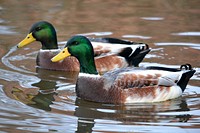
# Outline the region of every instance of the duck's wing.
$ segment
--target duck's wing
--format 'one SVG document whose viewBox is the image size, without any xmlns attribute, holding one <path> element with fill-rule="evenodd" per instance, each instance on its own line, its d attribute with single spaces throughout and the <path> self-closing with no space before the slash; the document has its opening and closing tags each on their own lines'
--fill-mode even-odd
<svg viewBox="0 0 200 133">
<path fill-rule="evenodd" d="M 143 49 L 143 45 L 142 47 L 138 47 L 132 54 L 132 52 L 131 48 L 125 48 L 121 53 L 117 54 L 107 54 L 100 56 L 95 57 L 95 62 L 97 70 L 101 73 L 105 73 L 105 72 L 113 70 L 117 68 L 122 68 L 130 66 L 138 66 L 141 61 L 143 60 L 147 53 L 149 53 L 150 50 L 148 49 Z"/>
<path fill-rule="evenodd" d="M 128 67 L 129 65 L 126 59 L 120 56 L 113 54 L 111 54 L 112 55 L 99 56 L 95 58 L 95 64 L 97 69 L 99 73 L 99 74 L 103 74 L 103 73 L 113 70 L 117 68 L 121 68 Z"/>
<path fill-rule="evenodd" d="M 195 71 L 193 70 L 187 70 L 174 72 L 170 71 L 158 70 L 132 70 L 134 71 L 124 72 L 119 74 L 116 79 L 114 83 L 116 85 L 122 88 L 123 89 L 137 88 L 141 88 L 149 86 L 164 86 L 169 87 L 176 86 L 180 86 L 182 90 L 184 90 L 190 78 L 191 78 Z M 185 86 L 181 87 L 182 83 L 186 84 Z"/>
<path fill-rule="evenodd" d="M 160 73 L 156 73 L 154 70 L 132 70 L 134 71 L 123 72 L 119 74 L 115 80 L 114 85 L 120 87 L 122 89 L 139 88 L 141 88 L 145 86 L 153 86 L 158 84 L 159 77 L 161 77 L 161 74 Z"/>
<path fill-rule="evenodd" d="M 134 66 L 138 66 L 139 64 L 145 57 L 150 51 L 151 50 L 147 44 L 137 45 L 132 46 L 126 45 L 117 45 L 120 47 L 116 47 L 114 46 L 118 44 L 113 45 L 109 44 L 101 44 L 94 48 L 95 57 L 97 57 L 99 61 L 100 60 L 108 60 L 112 59 L 110 57 L 114 58 L 115 56 L 116 60 L 114 59 L 110 62 L 103 61 L 104 63 L 105 64 L 111 63 L 110 66 L 113 67 L 112 63 L 116 62 L 117 60 L 118 64 L 114 64 L 117 69 L 117 67 L 118 65 L 120 69 L 121 67 Z M 109 68 L 109 66 L 105 66 L 108 68 Z M 96 45 L 95 43 L 94 46 Z M 113 60 L 114 62 L 112 62 Z M 101 58 L 103 59 L 100 59 Z"/>
<path fill-rule="evenodd" d="M 135 70 L 137 71 L 132 71 L 121 73 L 118 76 L 114 81 L 112 86 L 109 88 L 113 88 L 119 90 L 120 88 L 121 95 L 124 99 L 124 103 L 145 102 L 156 102 L 163 101 L 175 98 L 181 96 L 187 85 L 189 80 L 195 72 L 195 70 L 189 70 L 173 72 L 166 71 L 160 70 Z"/>
<path fill-rule="evenodd" d="M 94 53 L 96 57 L 97 56 L 104 54 L 118 54 L 122 52 L 125 48 L 130 48 L 132 52 L 132 53 L 140 46 L 146 47 L 147 45 L 148 44 L 140 43 L 136 43 L 131 45 L 129 44 L 114 44 L 108 43 L 96 42 L 92 42 L 92 45 L 94 49 Z"/>
</svg>

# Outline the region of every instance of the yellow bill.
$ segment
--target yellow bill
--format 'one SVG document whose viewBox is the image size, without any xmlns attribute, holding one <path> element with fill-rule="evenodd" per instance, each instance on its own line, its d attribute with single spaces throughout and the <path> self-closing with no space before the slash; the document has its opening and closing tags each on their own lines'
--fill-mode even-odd
<svg viewBox="0 0 200 133">
<path fill-rule="evenodd" d="M 19 48 L 23 47 L 37 40 L 33 37 L 32 33 L 29 33 L 24 40 L 23 40 L 16 46 Z"/>
<path fill-rule="evenodd" d="M 68 50 L 68 48 L 64 48 L 62 51 L 51 59 L 52 62 L 57 62 L 64 59 L 65 58 L 71 55 Z"/>
</svg>

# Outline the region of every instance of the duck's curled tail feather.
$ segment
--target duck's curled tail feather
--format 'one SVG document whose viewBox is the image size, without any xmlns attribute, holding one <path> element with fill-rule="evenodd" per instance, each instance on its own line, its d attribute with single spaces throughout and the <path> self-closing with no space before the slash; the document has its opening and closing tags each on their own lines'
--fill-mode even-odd
<svg viewBox="0 0 200 133">
<path fill-rule="evenodd" d="M 138 66 L 139 64 L 145 57 L 150 51 L 151 50 L 147 44 L 144 45 L 146 46 L 140 46 L 133 51 L 134 50 L 130 47 L 128 47 L 122 50 L 119 54 L 119 56 L 125 57 L 125 58 L 129 64 L 129 66 Z"/>
</svg>

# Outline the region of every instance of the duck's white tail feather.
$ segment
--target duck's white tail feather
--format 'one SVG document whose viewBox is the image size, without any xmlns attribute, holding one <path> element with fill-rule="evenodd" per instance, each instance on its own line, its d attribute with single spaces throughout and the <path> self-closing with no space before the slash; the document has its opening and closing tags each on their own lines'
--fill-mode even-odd
<svg viewBox="0 0 200 133">
<path fill-rule="evenodd" d="M 177 81 L 179 81 L 182 75 L 182 72 L 177 72 L 179 73 L 175 72 L 177 73 L 172 74 L 174 73 L 171 73 L 167 75 L 160 77 L 159 77 L 158 81 L 158 85 L 168 86 L 172 86 L 176 85 Z"/>
</svg>

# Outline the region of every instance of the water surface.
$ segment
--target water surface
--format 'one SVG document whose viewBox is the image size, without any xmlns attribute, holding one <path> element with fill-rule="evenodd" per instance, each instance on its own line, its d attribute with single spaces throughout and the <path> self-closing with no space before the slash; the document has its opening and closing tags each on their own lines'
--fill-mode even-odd
<svg viewBox="0 0 200 133">
<path fill-rule="evenodd" d="M 114 132 L 137 132 L 141 133 L 152 132 L 200 132 L 200 64 L 199 60 L 200 56 L 200 27 L 200 12 L 198 0 L 153 0 L 155 1 L 147 0 L 106 1 L 97 0 L 83 1 L 76 0 L 72 1 L 66 0 L 55 1 L 51 0 L 35 1 L 30 1 L 22 0 L 18 1 L 12 0 L 4 0 L 0 2 L 0 55 L 1 59 L 0 66 L 0 130 L 2 133 L 7 132 Z M 74 90 L 77 72 L 63 72 L 43 70 L 35 67 L 35 61 L 37 53 L 41 46 L 38 42 L 21 49 L 16 49 L 16 44 L 22 40 L 28 32 L 31 25 L 39 20 L 45 20 L 50 22 L 55 26 L 57 33 L 59 42 L 63 42 L 73 35 L 78 34 L 82 34 L 91 37 L 115 37 L 149 44 L 152 49 L 151 53 L 147 56 L 141 66 L 156 65 L 174 67 L 178 67 L 182 64 L 189 63 L 194 66 L 197 71 L 189 83 L 182 97 L 165 102 L 155 103 L 146 103 L 122 105 L 104 104 L 85 101 L 77 98 Z M 62 47 L 63 43 L 58 45 Z"/>
</svg>

